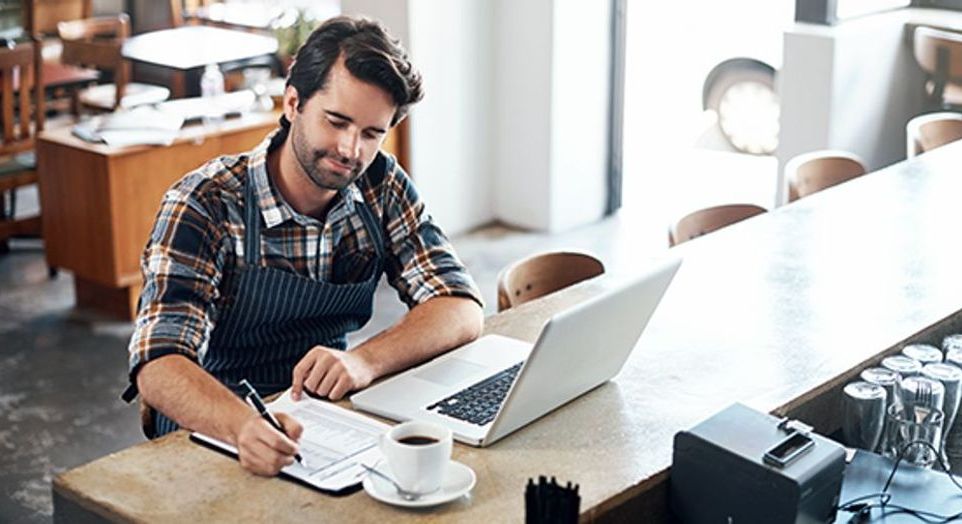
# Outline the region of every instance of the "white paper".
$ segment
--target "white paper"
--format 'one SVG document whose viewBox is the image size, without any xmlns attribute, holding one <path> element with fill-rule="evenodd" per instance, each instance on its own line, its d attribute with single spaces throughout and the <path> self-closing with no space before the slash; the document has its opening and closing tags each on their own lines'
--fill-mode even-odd
<svg viewBox="0 0 962 524">
<path fill-rule="evenodd" d="M 289 389 L 280 397 L 267 405 L 269 411 L 286 413 L 299 421 L 304 429 L 299 442 L 303 464 L 295 463 L 282 469 L 284 473 L 321 489 L 337 491 L 360 482 L 366 473 L 360 463 L 372 466 L 380 460 L 381 456 L 378 445 L 380 436 L 389 429 L 388 425 L 325 401 L 305 397 L 297 402 L 291 400 Z M 216 439 L 194 432 L 194 437 L 236 455 L 236 448 Z"/>
<path fill-rule="evenodd" d="M 221 118 L 231 115 L 239 115 L 251 109 L 257 98 L 252 90 L 242 90 L 207 98 L 199 97 L 171 100 L 156 105 L 156 110 L 161 113 L 174 116 L 184 120 L 195 120 L 207 117 L 217 117 Z"/>
<path fill-rule="evenodd" d="M 143 106 L 130 110 L 123 110 L 89 119 L 74 126 L 73 133 L 82 139 L 93 142 L 101 141 L 111 146 L 120 147 L 134 145 L 154 145 L 169 146 L 175 141 L 183 124 L 184 120 L 181 115 L 164 113 L 150 107 Z"/>
</svg>

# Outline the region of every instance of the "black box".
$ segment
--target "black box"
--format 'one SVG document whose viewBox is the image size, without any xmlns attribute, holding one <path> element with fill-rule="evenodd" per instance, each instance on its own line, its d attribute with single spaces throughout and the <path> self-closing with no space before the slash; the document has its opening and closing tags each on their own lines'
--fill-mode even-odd
<svg viewBox="0 0 962 524">
<path fill-rule="evenodd" d="M 670 475 L 670 496 L 672 512 L 685 523 L 825 523 L 834 521 L 843 477 L 845 451 L 839 444 L 813 433 L 803 424 L 758 412 L 740 404 L 735 404 L 689 430 L 675 434 L 673 460 Z"/>
</svg>

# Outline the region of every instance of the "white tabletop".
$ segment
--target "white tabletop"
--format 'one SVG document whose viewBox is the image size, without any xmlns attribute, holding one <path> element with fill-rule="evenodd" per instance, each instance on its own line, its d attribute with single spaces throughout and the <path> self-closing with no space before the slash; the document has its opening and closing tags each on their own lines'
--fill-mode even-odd
<svg viewBox="0 0 962 524">
<path fill-rule="evenodd" d="M 180 70 L 186 70 L 214 63 L 218 64 L 272 54 L 277 51 L 278 46 L 275 38 L 257 34 L 214 27 L 202 26 L 185 26 L 177 28 L 150 32 L 129 38 L 124 44 L 123 56 L 131 60 L 149 63 Z"/>
</svg>

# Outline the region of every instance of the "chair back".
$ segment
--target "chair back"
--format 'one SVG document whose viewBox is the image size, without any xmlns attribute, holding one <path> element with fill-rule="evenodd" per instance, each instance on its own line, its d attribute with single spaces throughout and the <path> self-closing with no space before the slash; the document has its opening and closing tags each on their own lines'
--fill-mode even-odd
<svg viewBox="0 0 962 524">
<path fill-rule="evenodd" d="M 767 212 L 765 208 L 751 204 L 730 204 L 711 207 L 695 211 L 686 215 L 674 223 L 669 229 L 669 247 L 682 243 L 746 219 Z"/>
<path fill-rule="evenodd" d="M 914 33 L 913 44 L 913 51 L 915 59 L 923 70 L 930 75 L 944 74 L 946 79 L 958 83 L 962 83 L 962 34 L 958 33 L 940 30 L 929 27 L 917 27 Z"/>
<path fill-rule="evenodd" d="M 912 158 L 920 154 L 957 140 L 962 139 L 962 114 L 953 112 L 939 112 L 920 115 L 913 118 L 906 124 L 907 149 L 906 153 L 908 158 Z"/>
<path fill-rule="evenodd" d="M 147 32 L 174 28 L 183 25 L 183 0 L 129 0 L 132 11 L 133 19 L 132 34 L 141 34 Z"/>
<path fill-rule="evenodd" d="M 56 35 L 58 24 L 63 21 L 81 19 L 90 17 L 92 12 L 92 0 L 27 0 L 22 3 L 25 10 L 25 30 L 32 36 Z"/>
<path fill-rule="evenodd" d="M 38 42 L 20 44 L 12 49 L 0 47 L 0 118 L 2 118 L 2 141 L 0 141 L 0 157 L 28 151 L 33 149 L 36 134 L 44 128 L 44 87 L 40 72 L 42 68 Z"/>
<path fill-rule="evenodd" d="M 58 33 L 63 42 L 61 62 L 65 64 L 96 69 L 111 72 L 116 90 L 113 110 L 120 106 L 130 75 L 130 68 L 122 53 L 123 41 L 129 36 L 130 28 L 129 19 L 125 13 L 116 16 L 91 18 L 61 22 L 58 26 Z"/>
<path fill-rule="evenodd" d="M 791 202 L 830 187 L 850 180 L 866 173 L 864 162 L 855 154 L 843 151 L 833 150 L 823 150 L 798 155 L 787 162 L 785 169 L 785 178 L 788 185 L 788 201 Z"/>
<path fill-rule="evenodd" d="M 601 261 L 590 254 L 566 251 L 540 254 L 531 256 L 516 262 L 501 271 L 498 277 L 497 291 L 498 295 L 498 311 L 502 311 L 559 290 L 571 285 L 604 273 L 605 269 Z"/>
</svg>

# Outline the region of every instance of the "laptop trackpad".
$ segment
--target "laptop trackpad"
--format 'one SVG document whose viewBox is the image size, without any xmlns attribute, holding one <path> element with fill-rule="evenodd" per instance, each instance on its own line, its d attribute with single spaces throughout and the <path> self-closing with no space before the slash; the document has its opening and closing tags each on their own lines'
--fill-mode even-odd
<svg viewBox="0 0 962 524">
<path fill-rule="evenodd" d="M 453 386 L 461 382 L 467 378 L 478 374 L 488 369 L 486 366 L 455 358 L 451 358 L 441 362 L 436 365 L 426 367 L 414 375 L 415 377 L 445 386 Z"/>
</svg>

